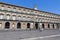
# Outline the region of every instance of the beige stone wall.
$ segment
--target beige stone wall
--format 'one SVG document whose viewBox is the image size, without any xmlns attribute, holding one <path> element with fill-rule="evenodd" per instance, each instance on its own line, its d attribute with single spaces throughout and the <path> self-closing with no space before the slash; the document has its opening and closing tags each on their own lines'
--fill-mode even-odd
<svg viewBox="0 0 60 40">
<path fill-rule="evenodd" d="M 44 23 L 45 27 L 45 29 L 48 29 L 48 23 Z"/>
<path fill-rule="evenodd" d="M 16 19 L 15 20 L 17 20 L 18 19 L 18 16 L 21 16 L 22 19 L 19 20 L 19 21 L 22 20 L 22 21 L 33 21 L 33 22 L 20 22 L 21 23 L 21 29 L 23 29 L 24 30 L 27 29 L 27 23 L 30 23 L 30 27 L 31 29 L 35 28 L 35 23 L 34 22 L 41 22 L 41 23 L 38 23 L 38 25 L 39 27 L 42 28 L 42 22 L 44 24 L 44 27 L 45 29 L 48 29 L 48 23 L 49 23 L 50 27 L 49 29 L 53 29 L 52 23 L 54 23 L 54 29 L 56 29 L 57 28 L 57 25 L 55 23 L 60 23 L 60 16 L 54 15 L 53 14 L 50 14 L 45 12 L 41 12 L 36 10 L 32 10 L 27 8 L 27 9 L 26 8 L 20 8 L 21 7 L 11 6 L 11 5 L 0 4 L 0 10 L 1 10 L 2 5 L 4 6 L 4 10 L 7 10 L 7 11 L 4 11 L 2 10 L 2 11 L 0 11 L 0 14 L 3 14 L 3 19 L 6 19 L 7 18 L 6 15 L 10 15 L 10 17 L 9 20 L 12 20 L 13 15 L 15 15 Z M 10 23 L 10 28 L 9 29 L 17 30 L 17 24 L 18 22 L 17 21 L 8 21 Z M 3 25 L 0 27 L 0 29 L 5 29 L 5 24 L 7 21 L 0 21 L 0 22 Z M 8 12 L 8 7 L 10 7 L 11 8 L 11 11 L 13 11 L 13 12 Z M 14 13 L 13 9 L 16 8 L 16 12 L 19 12 L 19 13 Z M 23 19 L 24 16 L 27 18 Z M 28 17 L 31 18 L 28 20 Z M 21 14 L 21 11 L 23 14 Z M 60 24 L 58 25 L 60 27 Z M 28 12 L 28 11 L 30 11 Z M 43 22 L 44 22 L 44 23 Z M 47 22 L 48 22 L 48 23 Z M 49 22 L 50 22 L 50 23 Z"/>
<path fill-rule="evenodd" d="M 0 21 L 1 25 L 0 29 L 3 30 L 4 30 L 5 22 L 4 21 Z"/>
<path fill-rule="evenodd" d="M 7 30 L 17 30 L 17 23 L 19 22 L 15 21 L 0 21 L 1 26 L 0 29 L 1 30 L 5 30 L 5 23 L 8 22 L 10 23 L 10 28 Z M 29 22 L 20 22 L 21 24 L 21 30 L 26 30 L 27 28 L 27 23 L 30 23 L 30 28 L 33 29 L 35 28 L 35 23 Z M 49 23 L 44 23 L 44 28 L 45 29 L 49 29 L 53 29 L 53 24 L 51 23 L 49 24 L 50 26 L 50 28 L 48 28 L 48 24 Z M 42 25 L 43 23 L 39 23 L 38 25 L 38 29 L 39 27 L 42 28 Z M 58 26 L 56 25 L 58 24 L 54 24 L 54 29 L 57 29 Z M 20 29 L 19 28 L 19 30 L 20 30 Z"/>
<path fill-rule="evenodd" d="M 39 23 L 39 27 L 42 28 L 42 23 Z"/>
<path fill-rule="evenodd" d="M 33 29 L 34 27 L 34 23 L 30 23 L 30 28 Z"/>
<path fill-rule="evenodd" d="M 27 30 L 27 23 L 25 22 L 21 22 L 21 29 L 25 30 L 26 28 Z"/>
</svg>

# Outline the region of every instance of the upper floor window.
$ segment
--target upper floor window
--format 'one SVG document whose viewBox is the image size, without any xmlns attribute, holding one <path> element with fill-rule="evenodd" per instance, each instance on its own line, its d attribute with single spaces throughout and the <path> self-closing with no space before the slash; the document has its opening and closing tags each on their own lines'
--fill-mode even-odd
<svg viewBox="0 0 60 40">
<path fill-rule="evenodd" d="M 21 18 L 21 16 L 18 16 L 18 20 L 22 19 Z"/>
<path fill-rule="evenodd" d="M 13 11 L 16 12 L 16 8 L 14 8 Z"/>
<path fill-rule="evenodd" d="M 13 15 L 12 18 L 14 21 L 16 18 L 16 16 Z"/>
<path fill-rule="evenodd" d="M 20 7 L 19 10 L 21 10 Z"/>
<path fill-rule="evenodd" d="M 26 17 L 29 19 L 27 19 L 28 21 L 32 19 L 30 17 Z"/>
<path fill-rule="evenodd" d="M 26 9 L 23 9 L 24 12 Z"/>
<path fill-rule="evenodd" d="M 37 13 L 37 11 L 34 12 Z"/>
<path fill-rule="evenodd" d="M 0 15 L 0 19 L 3 19 L 3 15 Z"/>
<path fill-rule="evenodd" d="M 27 19 L 26 18 L 26 16 L 23 16 L 23 20 Z"/>
<path fill-rule="evenodd" d="M 10 19 L 10 15 L 7 15 L 7 19 Z"/>
<path fill-rule="evenodd" d="M 1 9 L 2 10 L 4 10 L 4 6 L 2 4 Z"/>
<path fill-rule="evenodd" d="M 34 12 L 32 9 L 31 12 Z"/>
<path fill-rule="evenodd" d="M 4 10 L 4 7 L 1 7 L 1 10 Z"/>
<path fill-rule="evenodd" d="M 29 12 L 30 12 L 30 10 L 26 10 Z"/>
<path fill-rule="evenodd" d="M 8 7 L 8 11 L 11 11 L 11 9 L 12 8 Z"/>
</svg>

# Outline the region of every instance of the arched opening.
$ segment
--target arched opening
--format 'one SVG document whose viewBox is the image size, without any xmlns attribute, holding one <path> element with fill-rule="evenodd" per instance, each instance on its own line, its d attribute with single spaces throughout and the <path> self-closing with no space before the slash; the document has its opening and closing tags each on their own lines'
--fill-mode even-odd
<svg viewBox="0 0 60 40">
<path fill-rule="evenodd" d="M 35 23 L 35 28 L 38 29 L 38 23 Z"/>
<path fill-rule="evenodd" d="M 27 23 L 27 28 L 30 28 L 30 23 Z"/>
<path fill-rule="evenodd" d="M 17 28 L 20 29 L 21 27 L 21 23 L 17 23 Z"/>
<path fill-rule="evenodd" d="M 53 25 L 53 30 L 54 28 L 54 23 Z"/>
<path fill-rule="evenodd" d="M 48 28 L 50 28 L 50 25 L 48 23 Z"/>
<path fill-rule="evenodd" d="M 42 24 L 42 28 L 45 28 L 44 25 L 45 24 Z"/>
<path fill-rule="evenodd" d="M 5 28 L 8 29 L 10 28 L 10 23 L 8 22 L 5 23 Z"/>
</svg>

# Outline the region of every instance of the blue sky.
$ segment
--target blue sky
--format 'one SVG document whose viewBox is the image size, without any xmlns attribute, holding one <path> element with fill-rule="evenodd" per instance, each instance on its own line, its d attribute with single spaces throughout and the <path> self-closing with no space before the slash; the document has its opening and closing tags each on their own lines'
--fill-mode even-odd
<svg viewBox="0 0 60 40">
<path fill-rule="evenodd" d="M 38 10 L 50 12 L 57 14 L 60 14 L 60 0 L 0 0 L 0 2 L 3 2 L 16 5 L 21 6 L 28 7 L 29 8 L 33 8 L 35 3 L 36 5 L 37 3 L 37 6 Z"/>
</svg>

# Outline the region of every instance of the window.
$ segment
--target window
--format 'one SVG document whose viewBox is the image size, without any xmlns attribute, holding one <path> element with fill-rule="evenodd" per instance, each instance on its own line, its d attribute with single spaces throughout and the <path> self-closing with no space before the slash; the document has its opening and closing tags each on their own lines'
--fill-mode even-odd
<svg viewBox="0 0 60 40">
<path fill-rule="evenodd" d="M 21 10 L 20 7 L 19 10 Z"/>
<path fill-rule="evenodd" d="M 25 11 L 25 9 L 22 10 Z"/>
<path fill-rule="evenodd" d="M 18 20 L 22 19 L 21 18 L 21 16 L 18 16 Z"/>
<path fill-rule="evenodd" d="M 30 10 L 27 11 L 30 12 Z"/>
<path fill-rule="evenodd" d="M 37 13 L 37 11 L 34 12 Z"/>
<path fill-rule="evenodd" d="M 33 12 L 33 10 L 30 11 Z"/>
<path fill-rule="evenodd" d="M 13 11 L 16 12 L 16 8 L 14 8 Z"/>
<path fill-rule="evenodd" d="M 7 15 L 7 19 L 10 19 L 10 17 L 11 16 Z"/>
<path fill-rule="evenodd" d="M 12 8 L 8 7 L 8 11 L 11 11 L 11 9 Z"/>
<path fill-rule="evenodd" d="M 26 20 L 26 16 L 23 16 L 23 20 Z"/>
<path fill-rule="evenodd" d="M 0 19 L 3 19 L 3 15 L 0 15 Z"/>
<path fill-rule="evenodd" d="M 1 8 L 1 10 L 4 10 L 4 5 L 2 5 Z"/>
<path fill-rule="evenodd" d="M 4 10 L 4 7 L 1 7 L 1 10 Z"/>
<path fill-rule="evenodd" d="M 30 17 L 27 17 L 29 22 L 30 19 L 31 21 Z"/>
<path fill-rule="evenodd" d="M 16 16 L 12 16 L 12 19 L 15 20 L 16 18 Z"/>
</svg>

